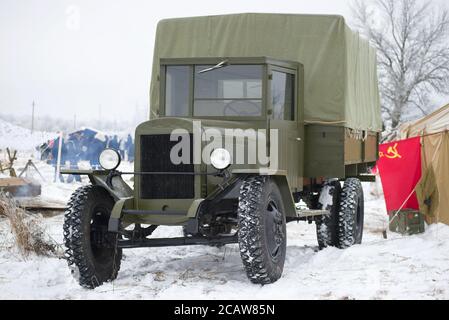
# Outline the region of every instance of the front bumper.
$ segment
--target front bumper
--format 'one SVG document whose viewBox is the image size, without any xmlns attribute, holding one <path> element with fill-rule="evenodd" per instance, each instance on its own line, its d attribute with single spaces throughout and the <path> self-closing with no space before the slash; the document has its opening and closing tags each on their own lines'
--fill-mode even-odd
<svg viewBox="0 0 449 320">
<path fill-rule="evenodd" d="M 226 196 L 241 178 L 241 175 L 232 175 L 227 170 L 207 173 L 159 172 L 155 173 L 149 172 L 128 172 L 97 170 L 62 170 L 61 173 L 66 174 L 87 175 L 93 185 L 99 185 L 106 189 L 114 199 L 115 203 L 112 210 L 108 227 L 109 231 L 114 232 L 118 232 L 121 226 L 125 226 L 134 223 L 158 225 L 183 225 L 188 224 L 190 220 L 196 220 L 201 206 L 205 200 L 212 201 L 216 201 Z M 135 191 L 130 188 L 122 178 L 122 175 L 146 175 L 205 175 L 218 177 L 222 177 L 223 181 L 217 187 L 214 191 L 210 193 L 206 199 L 199 198 L 186 201 L 186 205 L 184 210 L 157 208 L 140 208 L 136 203 Z"/>
</svg>

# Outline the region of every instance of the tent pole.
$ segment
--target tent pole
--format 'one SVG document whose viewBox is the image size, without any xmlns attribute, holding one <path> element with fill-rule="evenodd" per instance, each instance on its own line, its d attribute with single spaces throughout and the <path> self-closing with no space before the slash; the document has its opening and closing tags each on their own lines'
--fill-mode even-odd
<svg viewBox="0 0 449 320">
<path fill-rule="evenodd" d="M 63 134 L 61 130 L 59 138 L 58 151 L 57 161 L 56 174 L 56 179 L 59 179 L 60 174 L 61 162 L 61 158 L 62 144 Z"/>
</svg>

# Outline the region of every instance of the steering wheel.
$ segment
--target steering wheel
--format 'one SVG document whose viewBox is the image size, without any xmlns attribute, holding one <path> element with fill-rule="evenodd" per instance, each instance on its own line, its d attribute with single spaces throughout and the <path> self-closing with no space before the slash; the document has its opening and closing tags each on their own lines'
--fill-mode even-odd
<svg viewBox="0 0 449 320">
<path fill-rule="evenodd" d="M 224 106 L 223 111 L 223 115 L 226 116 L 260 116 L 261 114 L 261 106 L 256 103 L 256 102 L 249 100 L 232 100 Z M 240 108 L 236 108 L 237 103 L 238 104 L 243 104 L 247 107 L 248 107 L 249 105 L 252 110 L 245 110 L 248 108 L 246 108 L 243 110 Z"/>
</svg>

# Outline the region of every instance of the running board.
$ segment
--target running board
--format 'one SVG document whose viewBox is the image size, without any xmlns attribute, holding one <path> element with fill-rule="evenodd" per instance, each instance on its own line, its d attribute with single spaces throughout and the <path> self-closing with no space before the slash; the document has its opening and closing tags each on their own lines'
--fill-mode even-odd
<svg viewBox="0 0 449 320">
<path fill-rule="evenodd" d="M 169 238 L 159 238 L 135 240 L 118 240 L 117 247 L 125 249 L 133 248 L 150 247 L 159 247 L 182 246 L 198 245 L 221 246 L 223 245 L 237 243 L 238 241 L 237 234 L 230 236 L 224 236 L 211 238 L 199 237 L 191 237 Z"/>
<path fill-rule="evenodd" d="M 296 217 L 299 218 L 305 218 L 321 216 L 326 215 L 330 215 L 330 212 L 327 210 L 297 210 L 296 213 Z"/>
</svg>

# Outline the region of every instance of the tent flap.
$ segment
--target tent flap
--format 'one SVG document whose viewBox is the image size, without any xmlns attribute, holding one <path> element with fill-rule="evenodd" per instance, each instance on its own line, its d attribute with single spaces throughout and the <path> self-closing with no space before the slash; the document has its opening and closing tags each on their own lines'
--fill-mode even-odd
<svg viewBox="0 0 449 320">
<path fill-rule="evenodd" d="M 420 206 L 420 211 L 426 215 L 426 219 L 428 223 L 437 223 L 441 222 L 449 225 L 449 130 L 449 105 L 446 105 L 433 113 L 425 117 L 414 122 L 404 124 L 400 130 L 402 138 L 409 138 L 421 136 L 422 150 L 422 172 L 424 173 L 416 191 Z"/>
<path fill-rule="evenodd" d="M 433 177 L 423 177 L 422 183 L 417 191 L 418 197 L 421 197 L 423 203 L 426 199 L 428 204 L 420 205 L 420 210 L 424 213 L 430 213 L 426 217 L 427 223 L 436 223 L 441 222 L 449 225 L 449 150 L 449 132 L 443 132 L 425 136 L 422 139 L 423 172 L 433 172 Z"/>
<path fill-rule="evenodd" d="M 426 170 L 416 188 L 416 193 L 419 204 L 420 212 L 430 219 L 435 217 L 435 213 L 438 207 L 438 190 L 437 183 L 435 175 L 433 168 L 430 167 Z"/>
</svg>

